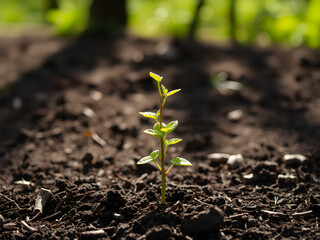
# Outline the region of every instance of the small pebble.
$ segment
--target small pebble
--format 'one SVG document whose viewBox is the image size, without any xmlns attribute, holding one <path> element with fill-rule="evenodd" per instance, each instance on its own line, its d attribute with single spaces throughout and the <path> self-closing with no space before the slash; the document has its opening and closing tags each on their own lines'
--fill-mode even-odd
<svg viewBox="0 0 320 240">
<path fill-rule="evenodd" d="M 90 118 L 94 117 L 95 115 L 94 111 L 91 109 L 87 107 L 85 107 L 82 112 L 84 115 Z"/>
<path fill-rule="evenodd" d="M 283 161 L 287 167 L 292 167 L 307 163 L 307 159 L 304 155 L 298 154 L 285 154 L 283 157 Z"/>
<path fill-rule="evenodd" d="M 269 161 L 265 161 L 261 163 L 261 165 L 263 168 L 268 170 L 274 172 L 277 170 L 278 164 L 275 162 Z"/>
<path fill-rule="evenodd" d="M 230 155 L 227 161 L 227 163 L 228 167 L 233 169 L 236 168 L 241 167 L 239 166 L 243 165 L 244 161 L 244 156 L 243 158 L 242 154 L 238 154 L 234 155 Z"/>
<path fill-rule="evenodd" d="M 249 173 L 251 174 L 247 174 L 243 175 L 244 184 L 245 183 L 250 183 L 254 181 L 255 179 L 255 177 L 253 173 Z"/>
<path fill-rule="evenodd" d="M 225 164 L 230 156 L 230 154 L 224 153 L 213 153 L 211 154 L 210 154 L 206 157 L 212 162 L 210 163 L 217 164 Z"/>
<path fill-rule="evenodd" d="M 296 184 L 298 182 L 298 178 L 295 176 L 291 174 L 285 174 L 287 175 L 281 174 L 279 174 L 278 177 L 278 182 L 281 184 Z"/>
<path fill-rule="evenodd" d="M 98 101 L 102 99 L 103 95 L 102 93 L 94 90 L 90 92 L 89 95 L 92 100 Z"/>
<path fill-rule="evenodd" d="M 119 221 L 123 221 L 125 219 L 123 215 L 118 213 L 113 213 L 113 216 L 115 220 Z"/>
<path fill-rule="evenodd" d="M 235 122 L 239 121 L 242 117 L 243 115 L 243 111 L 239 109 L 237 110 L 232 111 L 227 114 L 227 119 L 231 121 Z"/>
</svg>

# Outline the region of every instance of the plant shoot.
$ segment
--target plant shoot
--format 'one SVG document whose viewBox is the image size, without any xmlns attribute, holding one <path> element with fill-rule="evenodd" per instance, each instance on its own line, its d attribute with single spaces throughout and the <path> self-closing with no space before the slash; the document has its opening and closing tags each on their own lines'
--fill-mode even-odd
<svg viewBox="0 0 320 240">
<path fill-rule="evenodd" d="M 190 162 L 184 158 L 178 157 L 171 159 L 171 165 L 166 171 L 165 166 L 165 158 L 168 147 L 170 145 L 176 144 L 182 141 L 182 139 L 178 138 L 167 139 L 168 134 L 172 132 L 176 129 L 178 125 L 178 121 L 173 121 L 167 124 L 163 123 L 163 116 L 164 106 L 168 97 L 173 95 L 182 89 L 173 90 L 169 92 L 161 82 L 162 81 L 162 77 L 154 73 L 150 72 L 150 75 L 157 83 L 159 95 L 159 102 L 160 108 L 157 113 L 149 112 L 138 112 L 143 116 L 155 120 L 155 125 L 154 123 L 153 129 L 148 129 L 144 131 L 146 133 L 155 137 L 159 139 L 160 145 L 160 150 L 154 150 L 150 155 L 143 158 L 138 161 L 137 164 L 140 165 L 152 162 L 154 162 L 161 173 L 162 177 L 161 196 L 161 204 L 165 204 L 166 200 L 165 198 L 166 184 L 166 176 L 174 165 L 179 166 L 193 166 Z M 160 161 L 160 164 L 157 162 Z"/>
</svg>

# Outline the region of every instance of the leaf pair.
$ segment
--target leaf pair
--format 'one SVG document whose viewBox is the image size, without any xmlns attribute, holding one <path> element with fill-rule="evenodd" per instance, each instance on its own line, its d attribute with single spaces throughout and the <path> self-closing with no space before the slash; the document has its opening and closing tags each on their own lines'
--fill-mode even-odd
<svg viewBox="0 0 320 240">
<path fill-rule="evenodd" d="M 151 156 L 147 156 L 141 159 L 137 162 L 137 165 L 141 165 L 146 164 L 152 161 L 154 161 L 155 162 L 159 156 L 159 150 L 155 150 L 149 155 Z M 187 160 L 183 158 L 178 157 L 171 159 L 171 163 L 174 165 L 181 166 L 192 166 L 192 164 Z"/>
<path fill-rule="evenodd" d="M 163 123 L 162 122 L 162 126 L 161 130 L 160 127 L 158 123 L 155 123 L 153 129 L 148 129 L 144 131 L 146 133 L 160 139 L 162 136 L 163 138 L 163 133 L 169 133 L 175 130 L 178 125 L 178 121 L 172 121 L 167 125 Z"/>
</svg>

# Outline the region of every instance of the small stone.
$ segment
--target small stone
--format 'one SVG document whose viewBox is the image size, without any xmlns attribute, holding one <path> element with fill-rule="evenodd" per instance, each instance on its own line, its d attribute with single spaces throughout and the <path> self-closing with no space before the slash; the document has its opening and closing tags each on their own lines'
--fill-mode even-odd
<svg viewBox="0 0 320 240">
<path fill-rule="evenodd" d="M 278 180 L 279 184 L 296 184 L 298 182 L 298 178 L 295 176 L 291 174 L 285 174 L 287 175 L 281 174 L 278 175 Z"/>
<path fill-rule="evenodd" d="M 84 115 L 90 118 L 93 118 L 95 115 L 94 111 L 91 109 L 87 107 L 85 107 L 82 112 Z"/>
<path fill-rule="evenodd" d="M 275 162 L 269 161 L 265 161 L 261 163 L 261 166 L 265 169 L 270 170 L 268 171 L 275 172 L 277 170 L 278 164 Z"/>
<path fill-rule="evenodd" d="M 211 209 L 207 209 L 198 213 L 198 214 L 194 216 L 190 219 L 184 219 L 182 222 L 183 227 L 184 231 L 189 232 L 187 233 L 202 234 L 212 232 L 217 232 L 219 229 L 223 221 L 223 212 L 217 207 L 212 207 Z"/>
<path fill-rule="evenodd" d="M 225 164 L 230 156 L 230 154 L 224 153 L 212 153 L 207 156 L 207 157 L 211 162 L 213 164 Z"/>
<path fill-rule="evenodd" d="M 244 160 L 244 156 L 243 158 L 242 154 L 237 154 L 235 155 L 230 155 L 227 161 L 227 163 L 228 167 L 232 169 L 240 167 L 242 164 L 243 166 Z"/>
<path fill-rule="evenodd" d="M 115 220 L 120 221 L 122 221 L 126 218 L 121 214 L 117 213 L 113 213 L 113 216 Z"/>
<path fill-rule="evenodd" d="M 103 95 L 101 92 L 93 90 L 93 91 L 90 92 L 89 95 L 92 100 L 98 101 L 102 99 Z"/>
<path fill-rule="evenodd" d="M 247 174 L 243 175 L 243 176 L 244 183 L 248 184 L 246 183 L 251 183 L 255 181 L 256 179 L 256 178 L 253 173 L 249 173 L 251 174 Z"/>
<path fill-rule="evenodd" d="M 243 111 L 239 109 L 237 110 L 232 111 L 227 114 L 227 119 L 231 121 L 235 122 L 239 121 L 242 117 L 243 115 Z"/>
<path fill-rule="evenodd" d="M 298 154 L 285 154 L 283 157 L 283 161 L 287 167 L 293 167 L 301 165 L 307 163 L 308 160 L 307 159 L 304 155 Z"/>
<path fill-rule="evenodd" d="M 147 231 L 146 236 L 146 240 L 165 240 L 170 239 L 171 235 L 172 237 L 172 232 L 171 228 L 167 225 L 162 225 L 154 227 Z"/>
</svg>

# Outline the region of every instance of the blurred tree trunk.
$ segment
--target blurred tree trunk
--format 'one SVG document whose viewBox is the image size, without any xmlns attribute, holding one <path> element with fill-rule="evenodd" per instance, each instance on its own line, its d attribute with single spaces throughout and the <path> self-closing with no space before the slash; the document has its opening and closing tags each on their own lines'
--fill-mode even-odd
<svg viewBox="0 0 320 240">
<path fill-rule="evenodd" d="M 46 9 L 46 10 L 57 9 L 58 7 L 58 5 L 57 0 L 47 0 Z"/>
<path fill-rule="evenodd" d="M 195 33 L 198 27 L 198 24 L 200 15 L 200 11 L 202 7 L 203 6 L 205 1 L 203 0 L 198 0 L 198 3 L 195 9 L 195 11 L 194 16 L 189 28 L 188 35 L 187 34 L 188 39 L 193 40 L 194 40 L 195 36 Z"/>
<path fill-rule="evenodd" d="M 99 34 L 112 33 L 123 33 L 127 24 L 127 15 L 128 17 L 126 6 L 126 0 L 93 0 L 90 8 L 89 29 L 89 33 Z"/>
<path fill-rule="evenodd" d="M 232 42 L 236 43 L 237 42 L 236 29 L 237 22 L 236 9 L 236 1 L 238 0 L 230 0 L 229 13 L 229 31 L 230 37 Z"/>
</svg>

